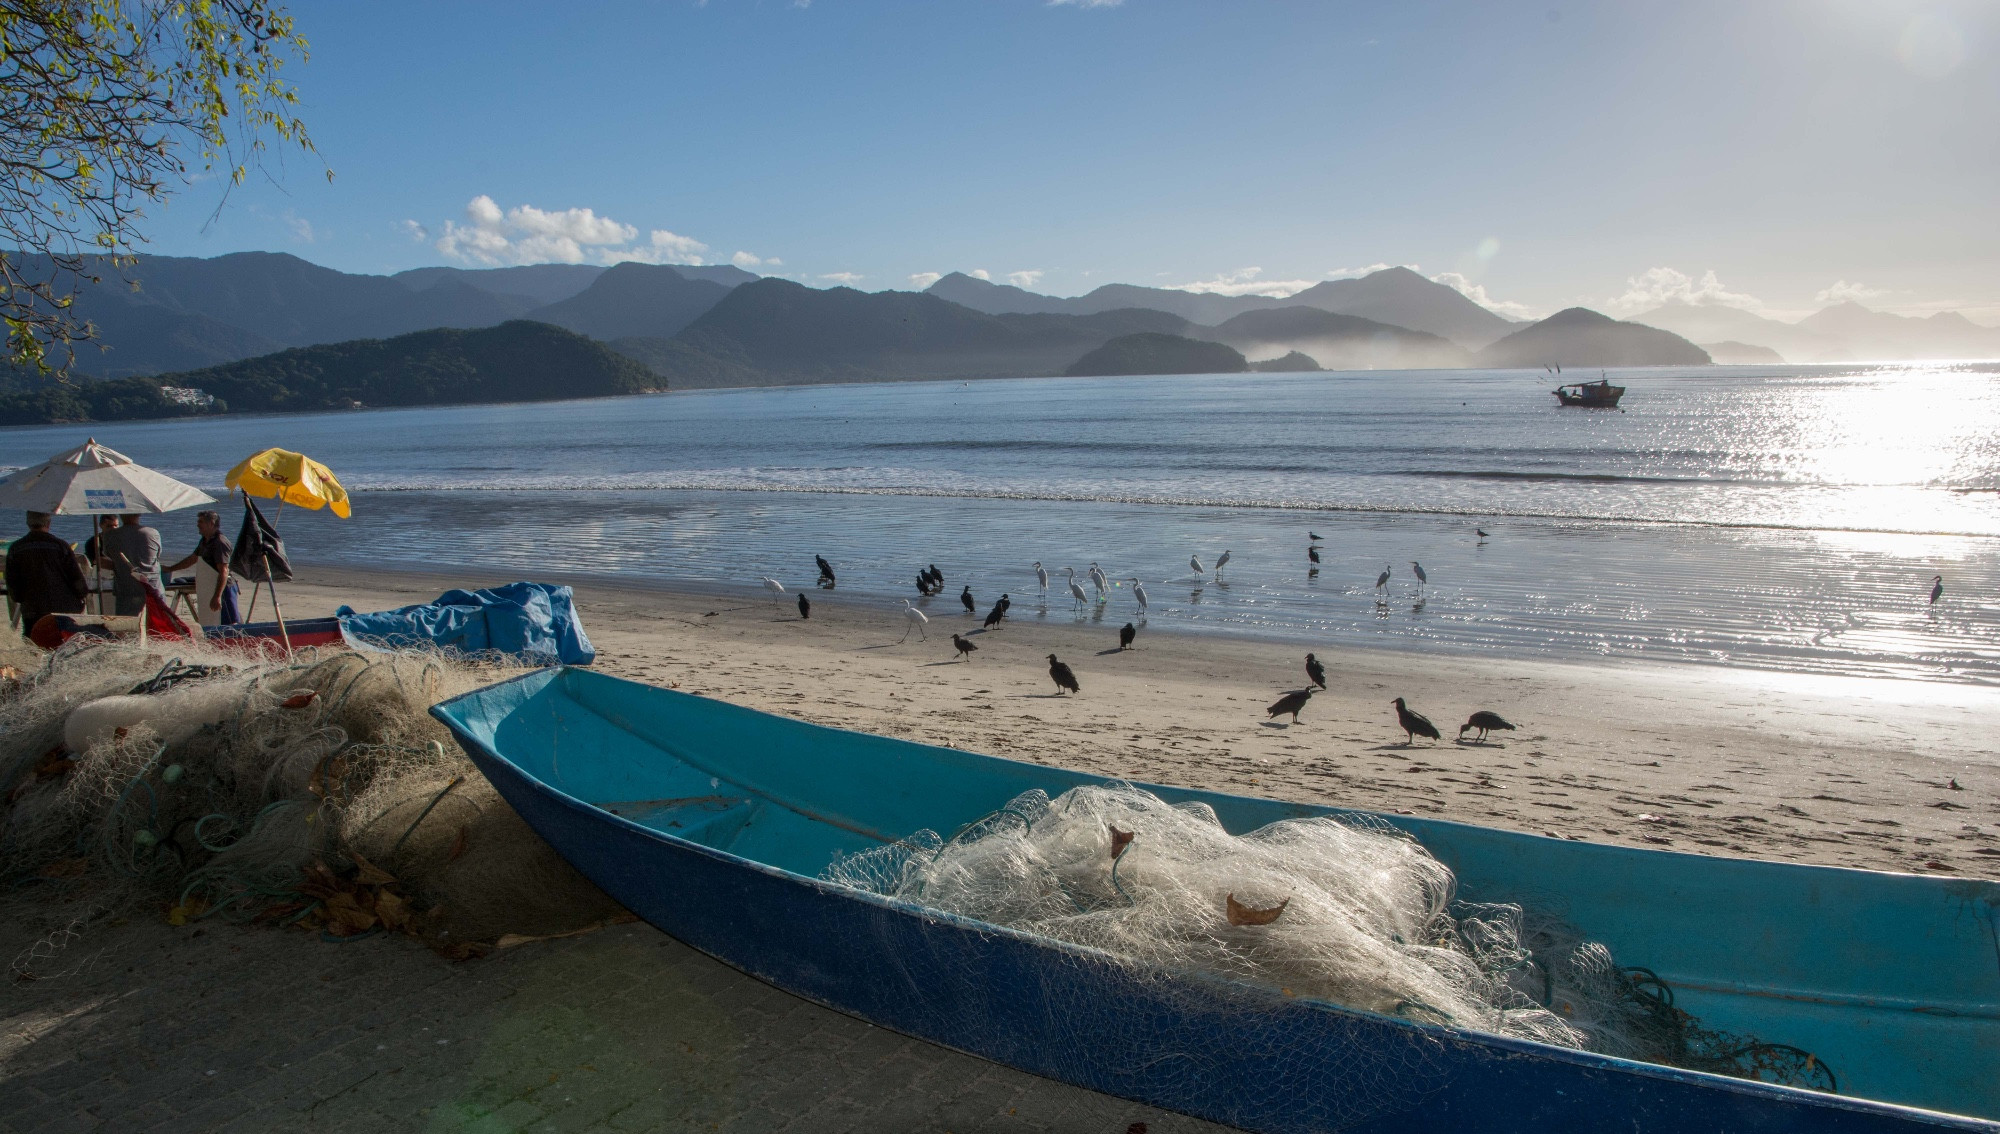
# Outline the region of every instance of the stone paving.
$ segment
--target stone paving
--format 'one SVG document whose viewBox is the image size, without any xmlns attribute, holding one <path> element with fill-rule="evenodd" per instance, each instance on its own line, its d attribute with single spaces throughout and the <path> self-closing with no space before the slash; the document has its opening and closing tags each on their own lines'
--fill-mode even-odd
<svg viewBox="0 0 2000 1134">
<path fill-rule="evenodd" d="M 0 985 L 0 1131 L 396 1131 L 475 1132 L 798 1131 L 1077 1132 L 1189 1134 L 1223 1128 L 1056 1083 L 881 1030 L 753 981 L 639 923 L 510 949 L 483 960 L 453 964 L 400 937 L 327 945 L 306 932 L 213 925 L 179 928 L 138 917 L 123 925 L 95 930 L 33 968 L 39 978 Z M 20 931 L 0 930 L 0 946 L 13 958 L 29 944 Z"/>
</svg>

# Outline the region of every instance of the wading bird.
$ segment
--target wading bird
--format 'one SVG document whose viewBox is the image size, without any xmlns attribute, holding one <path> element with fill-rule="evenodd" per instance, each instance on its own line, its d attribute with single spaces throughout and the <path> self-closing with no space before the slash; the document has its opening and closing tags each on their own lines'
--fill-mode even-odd
<svg viewBox="0 0 2000 1134">
<path fill-rule="evenodd" d="M 1936 575 L 1933 580 L 1929 595 L 1929 603 L 1934 606 L 1941 597 L 1943 593 L 1942 575 Z"/>
<path fill-rule="evenodd" d="M 835 573 L 831 565 L 823 556 L 815 555 L 815 558 L 819 573 L 819 584 L 831 588 L 835 583 Z"/>
<path fill-rule="evenodd" d="M 1308 551 L 1308 556 L 1309 560 L 1312 564 L 1317 565 L 1321 563 L 1321 558 L 1318 546 L 1309 546 Z"/>
<path fill-rule="evenodd" d="M 976 612 L 976 603 L 967 584 L 962 590 L 960 600 L 967 614 L 972 614 Z"/>
<path fill-rule="evenodd" d="M 931 583 L 927 571 L 921 570 L 916 574 L 916 585 L 920 595 L 928 596 L 931 592 Z"/>
<path fill-rule="evenodd" d="M 1480 539 L 1484 539 L 1489 538 L 1489 533 L 1482 529 L 1475 527 L 1476 536 Z"/>
<path fill-rule="evenodd" d="M 1129 649 L 1136 637 L 1137 629 L 1134 623 L 1128 622 L 1119 630 L 1119 650 Z"/>
<path fill-rule="evenodd" d="M 809 620 L 811 605 L 809 601 L 805 595 L 802 593 L 797 596 L 797 607 L 802 620 Z"/>
<path fill-rule="evenodd" d="M 1493 712 L 1481 710 L 1473 713 L 1459 731 L 1459 736 L 1462 740 L 1465 732 L 1476 728 L 1479 732 L 1478 741 L 1486 741 L 1489 730 L 1498 730 L 1513 731 L 1516 727 Z"/>
<path fill-rule="evenodd" d="M 941 572 L 934 563 L 929 565 L 928 569 L 937 593 L 941 593 L 943 588 L 945 577 L 942 571 Z"/>
<path fill-rule="evenodd" d="M 1080 685 L 1071 667 L 1058 659 L 1057 655 L 1052 653 L 1048 655 L 1050 677 L 1057 686 L 1059 697 L 1064 691 L 1080 693 Z"/>
<path fill-rule="evenodd" d="M 1143 585 L 1137 577 L 1130 577 L 1129 582 L 1133 585 L 1134 596 L 1138 605 L 1139 612 L 1143 615 L 1148 610 L 1148 597 Z"/>
<path fill-rule="evenodd" d="M 1076 582 L 1074 568 L 1063 568 L 1067 578 L 1067 587 L 1074 600 L 1074 609 L 1080 609 L 1088 600 L 1088 596 L 1081 586 Z"/>
<path fill-rule="evenodd" d="M 1093 561 L 1088 568 L 1087 574 L 1096 592 L 1096 601 L 1101 602 L 1105 601 L 1105 593 L 1108 583 L 1107 577 L 1097 563 Z"/>
<path fill-rule="evenodd" d="M 1314 691 L 1310 688 L 1286 693 L 1268 708 L 1267 717 L 1274 719 L 1277 715 L 1291 714 L 1293 724 L 1298 723 L 1299 714 L 1307 704 Z"/>
<path fill-rule="evenodd" d="M 1312 653 L 1307 653 L 1305 660 L 1305 669 L 1312 684 L 1323 690 L 1327 688 L 1324 667 Z"/>
<path fill-rule="evenodd" d="M 1316 542 L 1323 542 L 1323 537 L 1321 537 L 1316 533 L 1309 531 L 1309 540 Z"/>
<path fill-rule="evenodd" d="M 1032 565 L 1040 590 L 1045 597 L 1048 588 L 1049 575 L 1040 562 L 1036 561 Z"/>
<path fill-rule="evenodd" d="M 1197 576 L 1205 575 L 1206 571 L 1199 559 L 1198 555 L 1191 555 L 1189 562 L 1190 567 Z"/>
<path fill-rule="evenodd" d="M 1399 697 L 1392 702 L 1396 709 L 1399 724 L 1406 732 L 1406 745 L 1413 743 L 1414 735 L 1422 735 L 1434 740 L 1441 739 L 1440 733 L 1432 722 L 1421 714 L 1407 708 L 1403 698 Z"/>
<path fill-rule="evenodd" d="M 1390 580 L 1392 572 L 1390 567 L 1386 565 L 1384 569 L 1378 577 L 1375 584 L 1376 589 L 1380 590 L 1386 587 L 1387 582 Z"/>
<path fill-rule="evenodd" d="M 970 655 L 978 649 L 977 645 L 954 632 L 951 637 L 958 655 L 969 661 Z"/>
<path fill-rule="evenodd" d="M 1231 551 L 1226 549 L 1216 563 L 1214 570 L 1215 574 L 1218 579 L 1220 574 L 1230 560 L 1232 555 Z"/>
<path fill-rule="evenodd" d="M 782 583 L 770 577 L 760 577 L 762 584 L 774 602 L 782 602 L 782 598 L 787 592 Z"/>
<path fill-rule="evenodd" d="M 1420 585 L 1427 584 L 1427 575 L 1419 562 L 1415 561 L 1411 561 L 1413 572 L 1420 584 Z"/>
<path fill-rule="evenodd" d="M 927 616 L 913 605 L 909 599 L 903 600 L 905 606 L 906 630 L 899 643 L 907 640 L 907 636 L 911 628 L 915 628 L 920 634 L 920 640 L 928 640 L 923 629 L 928 620 Z"/>
</svg>

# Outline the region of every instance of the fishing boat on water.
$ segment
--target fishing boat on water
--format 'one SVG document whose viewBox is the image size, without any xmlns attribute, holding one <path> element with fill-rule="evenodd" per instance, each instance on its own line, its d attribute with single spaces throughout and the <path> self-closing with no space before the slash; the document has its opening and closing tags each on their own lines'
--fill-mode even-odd
<svg viewBox="0 0 2000 1134">
<path fill-rule="evenodd" d="M 940 854 L 1030 797 L 1089 791 L 1110 782 L 1081 773 L 828 728 L 576 669 L 554 666 L 453 699 L 432 709 L 511 805 L 583 874 L 653 925 L 755 978 L 890 1029 L 1088 1088 L 1255 1131 L 1577 1130 L 2000 1131 L 2000 887 L 1992 882 L 1720 858 L 1583 843 L 1439 821 L 1148 785 L 1143 791 L 1244 837 L 1289 822 L 1334 822 L 1414 841 L 1454 873 L 1459 899 L 1553 909 L 1607 947 L 1654 999 L 1720 1033 L 1758 1037 L 1724 1056 L 1790 1055 L 1716 1075 L 1466 1028 L 1429 1011 L 1369 1011 L 1221 972 L 1161 967 L 837 880 L 841 863 L 906 846 Z M 1227 933 L 1284 917 L 1284 905 L 1254 909 L 1229 895 Z M 1134 835 L 1112 829 L 1110 885 L 1123 895 L 1115 866 Z M 928 845 L 905 838 L 924 827 L 953 837 Z"/>
<path fill-rule="evenodd" d="M 1611 384 L 1602 377 L 1599 381 L 1558 386 L 1553 392 L 1563 406 L 1598 408 L 1615 408 L 1625 391 L 1625 387 Z"/>
</svg>

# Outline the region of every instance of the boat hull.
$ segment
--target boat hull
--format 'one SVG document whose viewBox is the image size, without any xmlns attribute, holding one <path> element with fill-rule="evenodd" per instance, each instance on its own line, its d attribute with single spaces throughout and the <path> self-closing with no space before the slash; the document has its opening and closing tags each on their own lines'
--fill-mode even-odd
<svg viewBox="0 0 2000 1134">
<path fill-rule="evenodd" d="M 552 670 L 520 680 L 523 698 L 469 696 L 436 709 L 508 802 L 581 872 L 644 919 L 702 952 L 799 996 L 897 1031 L 1068 1083 L 1251 1130 L 1284 1132 L 1498 1130 L 1901 1131 L 1942 1128 L 2000 1130 L 1986 1122 L 1641 1064 L 1481 1034 L 1414 1024 L 1209 977 L 1142 969 L 1104 954 L 843 888 L 754 860 L 641 824 L 554 787 L 503 752 L 543 733 L 515 726 L 509 715 L 599 713 L 613 727 L 634 727 L 618 708 L 580 706 L 559 696 L 521 709 L 565 677 Z M 560 730 L 547 735 L 556 769 L 588 758 L 588 731 L 572 747 Z M 1090 779 L 1045 769 L 1052 790 Z M 707 782 L 719 801 L 742 788 L 712 775 Z"/>
</svg>

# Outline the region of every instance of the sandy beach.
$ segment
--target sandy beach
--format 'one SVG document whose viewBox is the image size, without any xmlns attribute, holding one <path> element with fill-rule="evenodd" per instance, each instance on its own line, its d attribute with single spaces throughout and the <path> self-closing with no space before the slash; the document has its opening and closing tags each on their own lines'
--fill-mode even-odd
<svg viewBox="0 0 2000 1134">
<path fill-rule="evenodd" d="M 2000 759 L 1993 754 L 2000 700 L 1985 686 L 1874 679 L 1807 677 L 1705 666 L 1576 665 L 1366 649 L 1318 650 L 1330 680 L 1294 724 L 1267 719 L 1265 707 L 1305 681 L 1302 649 L 1210 634 L 1140 633 L 1134 650 L 1116 650 L 1119 617 L 1074 626 L 1067 601 L 1052 599 L 1045 618 L 1024 598 L 1004 625 L 984 634 L 950 594 L 930 601 L 929 641 L 904 633 L 899 606 L 814 590 L 812 619 L 747 589 L 658 590 L 571 581 L 602 671 L 821 723 L 1138 780 L 1437 817 L 1581 840 L 1873 869 L 2000 878 Z M 426 602 L 448 586 L 488 586 L 508 579 L 306 569 L 283 594 L 294 617 Z M 1400 695 L 1435 722 L 1446 740 L 1407 745 L 1389 700 Z M 1520 727 L 1482 743 L 1454 743 L 1458 724 L 1477 709 L 1494 710 Z M 1075 668 L 1084 692 L 1058 698 L 1043 659 L 1052 651 Z M 955 661 L 953 630 L 979 645 L 972 661 Z"/>
</svg>

